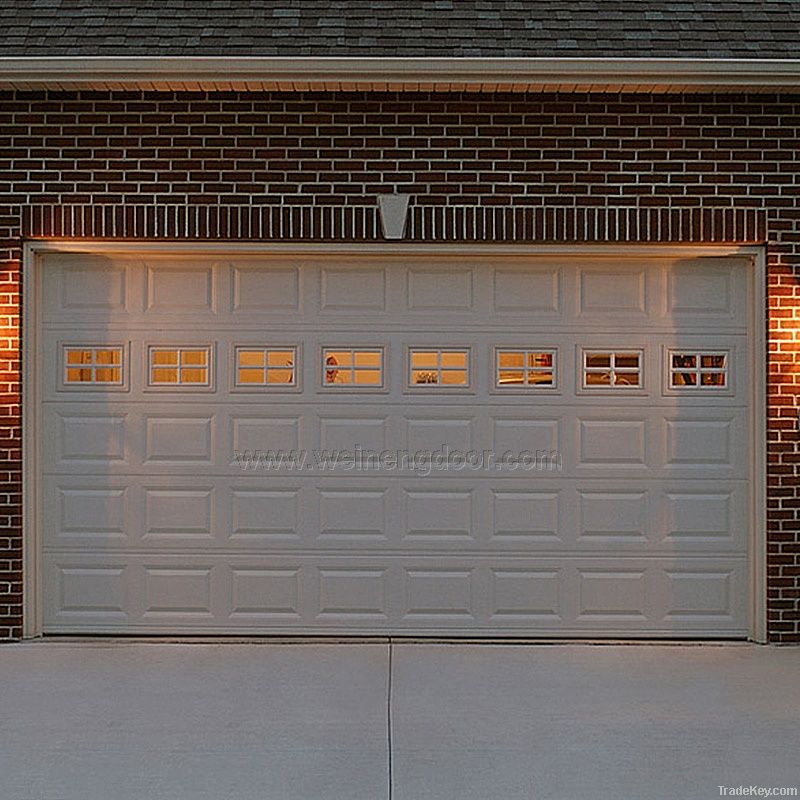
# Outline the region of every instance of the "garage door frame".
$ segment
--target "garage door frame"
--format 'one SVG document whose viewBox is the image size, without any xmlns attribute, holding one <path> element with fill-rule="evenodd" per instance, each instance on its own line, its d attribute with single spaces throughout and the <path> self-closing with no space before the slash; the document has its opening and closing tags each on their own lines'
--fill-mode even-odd
<svg viewBox="0 0 800 800">
<path fill-rule="evenodd" d="M 43 595 L 40 479 L 40 409 L 38 401 L 41 383 L 41 366 L 32 355 L 37 352 L 40 306 L 42 290 L 41 257 L 47 253 L 142 254 L 182 255 L 322 255 L 474 255 L 478 252 L 483 256 L 607 256 L 612 255 L 669 257 L 736 256 L 749 258 L 751 266 L 749 281 L 749 328 L 753 335 L 750 405 L 752 412 L 750 428 L 751 499 L 749 583 L 750 639 L 759 642 L 767 641 L 766 600 L 766 467 L 767 427 L 766 423 L 767 357 L 766 252 L 763 246 L 713 245 L 647 245 L 613 244 L 558 245 L 401 243 L 322 243 L 198 242 L 75 241 L 53 240 L 25 242 L 22 266 L 23 295 L 22 362 L 23 387 L 22 398 L 23 427 L 22 440 L 23 466 L 23 638 L 41 637 L 43 629 Z"/>
</svg>

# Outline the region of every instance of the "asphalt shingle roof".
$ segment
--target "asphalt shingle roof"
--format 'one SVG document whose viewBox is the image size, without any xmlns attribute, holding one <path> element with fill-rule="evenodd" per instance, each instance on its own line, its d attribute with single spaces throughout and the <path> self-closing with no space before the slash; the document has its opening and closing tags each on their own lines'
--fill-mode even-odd
<svg viewBox="0 0 800 800">
<path fill-rule="evenodd" d="M 800 0 L 486 0 L 0 0 L 0 56 L 111 56 L 116 55 L 303 56 L 599 57 L 800 58 Z"/>
</svg>

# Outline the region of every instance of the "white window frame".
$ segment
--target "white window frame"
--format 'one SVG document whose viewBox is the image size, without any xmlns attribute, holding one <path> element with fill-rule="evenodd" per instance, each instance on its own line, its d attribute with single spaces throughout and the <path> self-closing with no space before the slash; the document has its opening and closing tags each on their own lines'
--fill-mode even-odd
<svg viewBox="0 0 800 800">
<path fill-rule="evenodd" d="M 319 352 L 318 364 L 319 386 L 324 392 L 346 392 L 350 391 L 367 392 L 384 391 L 387 387 L 388 352 L 385 345 L 348 345 L 325 344 L 320 347 Z M 326 382 L 327 373 L 332 366 L 326 363 L 331 352 L 350 352 L 351 362 L 350 366 L 335 365 L 336 371 L 349 371 L 354 380 L 356 372 L 380 370 L 380 383 L 369 384 L 347 383 Z M 354 362 L 356 353 L 378 353 L 380 357 L 380 363 L 378 367 L 371 366 L 357 367 Z"/>
<path fill-rule="evenodd" d="M 145 344 L 145 387 L 146 391 L 169 392 L 209 392 L 214 390 L 215 343 L 187 344 L 156 343 L 150 342 Z M 205 367 L 207 379 L 205 383 L 180 383 L 180 377 L 182 369 L 198 369 L 203 367 L 189 364 L 185 365 L 181 363 L 182 353 L 186 351 L 199 351 L 206 351 L 207 359 Z M 152 372 L 154 368 L 159 369 L 177 368 L 179 381 L 175 383 L 157 383 L 152 380 Z M 173 350 L 178 352 L 178 365 L 154 365 L 152 361 L 153 353 L 162 350 L 166 351 Z"/>
<path fill-rule="evenodd" d="M 234 391 L 241 392 L 296 392 L 300 390 L 302 367 L 301 344 L 282 345 L 257 343 L 237 343 L 232 346 L 230 362 L 232 366 L 232 375 L 231 386 Z M 292 367 L 293 377 L 291 383 L 239 383 L 239 377 L 240 369 L 255 372 L 261 372 L 265 381 L 270 370 L 287 369 L 287 367 L 269 367 L 267 363 L 269 352 L 288 352 L 292 352 Z M 265 367 L 240 367 L 238 354 L 243 351 L 253 351 L 265 353 Z"/>
<path fill-rule="evenodd" d="M 643 347 L 627 347 L 621 346 L 612 348 L 592 347 L 581 347 L 579 351 L 578 368 L 580 372 L 580 385 L 582 391 L 593 393 L 598 392 L 641 392 L 645 387 L 645 352 Z M 608 355 L 610 360 L 610 366 L 606 368 L 597 368 L 587 367 L 586 360 L 590 355 Z M 638 368 L 617 367 L 615 363 L 618 356 L 629 356 L 638 355 Z M 586 379 L 588 374 L 599 374 L 609 372 L 609 384 L 588 384 Z M 638 375 L 639 380 L 636 385 L 616 384 L 615 379 L 617 374 L 622 375 Z"/>
<path fill-rule="evenodd" d="M 546 392 L 551 393 L 557 390 L 559 386 L 558 347 L 534 347 L 507 345 L 493 345 L 493 390 L 499 392 L 522 392 L 526 393 L 539 392 Z M 524 366 L 518 369 L 508 367 L 500 368 L 500 356 L 505 353 L 518 353 L 523 354 Z M 552 367 L 528 367 L 527 362 L 529 354 L 544 354 L 552 356 Z M 500 370 L 505 371 L 523 371 L 523 384 L 500 384 Z M 552 372 L 552 384 L 532 384 L 527 382 L 528 374 Z"/>
<path fill-rule="evenodd" d="M 86 344 L 71 342 L 59 342 L 58 346 L 59 358 L 59 378 L 58 389 L 69 391 L 114 391 L 127 390 L 128 384 L 129 343 L 119 343 L 99 344 L 95 342 Z M 72 350 L 91 351 L 92 361 L 87 364 L 71 365 L 67 364 L 67 353 Z M 96 351 L 102 350 L 118 351 L 120 355 L 120 365 L 100 364 L 96 362 Z M 94 377 L 97 369 L 116 368 L 120 369 L 120 381 L 96 381 Z M 67 369 L 88 369 L 92 371 L 92 381 L 67 381 Z"/>
<path fill-rule="evenodd" d="M 732 392 L 733 374 L 732 366 L 733 356 L 733 349 L 728 347 L 708 348 L 689 347 L 685 348 L 675 347 L 665 347 L 665 391 L 671 394 L 692 395 L 709 393 L 716 396 Z M 724 356 L 724 364 L 723 368 L 705 368 L 701 366 L 701 359 L 705 356 Z M 695 375 L 696 379 L 695 385 L 674 385 L 671 380 L 676 373 L 690 373 Z M 673 357 L 678 355 L 695 357 L 695 367 L 683 368 L 673 368 Z M 724 374 L 725 381 L 723 385 L 703 385 L 701 381 L 704 374 Z"/>
<path fill-rule="evenodd" d="M 471 390 L 473 377 L 473 348 L 469 346 L 446 346 L 440 347 L 421 344 L 406 345 L 406 370 L 405 385 L 406 391 L 423 392 L 443 391 L 452 392 Z M 420 369 L 413 367 L 412 359 L 414 354 L 421 352 L 436 353 L 437 366 L 430 370 L 437 375 L 437 381 L 428 383 L 416 383 L 412 381 L 413 371 Z M 458 367 L 442 367 L 442 353 L 462 353 L 466 356 L 464 368 Z M 466 384 L 445 384 L 440 381 L 442 373 L 466 371 Z"/>
</svg>

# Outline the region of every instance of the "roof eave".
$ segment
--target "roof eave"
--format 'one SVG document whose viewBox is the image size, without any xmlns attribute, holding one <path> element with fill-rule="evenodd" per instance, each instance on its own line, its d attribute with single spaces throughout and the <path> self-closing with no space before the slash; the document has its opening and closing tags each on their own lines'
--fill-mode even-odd
<svg viewBox="0 0 800 800">
<path fill-rule="evenodd" d="M 633 91 L 672 92 L 790 91 L 800 89 L 800 59 L 538 58 L 407 58 L 313 57 L 184 56 L 58 57 L 0 57 L 0 88 L 34 89 L 237 90 L 279 89 L 286 91 L 316 90 L 477 91 L 498 90 L 533 91 Z"/>
</svg>

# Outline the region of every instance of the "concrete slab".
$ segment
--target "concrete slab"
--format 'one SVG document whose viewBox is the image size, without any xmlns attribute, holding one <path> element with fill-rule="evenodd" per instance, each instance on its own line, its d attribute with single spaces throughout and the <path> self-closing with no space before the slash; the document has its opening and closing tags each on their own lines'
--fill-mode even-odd
<svg viewBox="0 0 800 800">
<path fill-rule="evenodd" d="M 0 646 L 0 796 L 6 800 L 288 800 L 375 800 L 388 796 L 386 719 L 388 646 L 384 645 L 220 645 L 114 644 L 106 646 L 36 643 Z"/>
<path fill-rule="evenodd" d="M 394 800 L 605 800 L 680 800 L 721 797 L 719 786 L 800 787 L 800 650 L 748 646 L 459 646 L 397 645 L 393 649 L 392 720 Z"/>
</svg>

